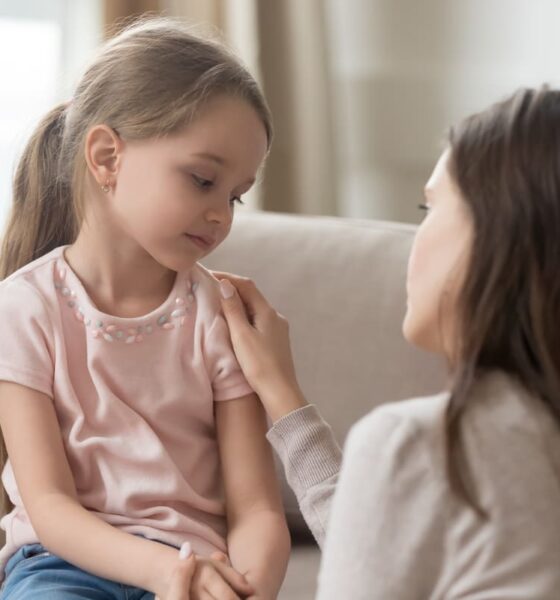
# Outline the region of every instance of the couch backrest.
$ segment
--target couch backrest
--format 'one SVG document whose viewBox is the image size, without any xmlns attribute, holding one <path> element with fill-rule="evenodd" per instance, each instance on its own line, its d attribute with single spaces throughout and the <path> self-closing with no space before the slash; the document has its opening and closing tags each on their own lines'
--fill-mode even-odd
<svg viewBox="0 0 560 600">
<path fill-rule="evenodd" d="M 402 337 L 401 326 L 406 307 L 405 281 L 407 260 L 415 230 L 415 226 L 393 223 L 335 218 L 291 216 L 258 212 L 237 214 L 230 237 L 205 262 L 207 267 L 236 273 L 253 278 L 275 307 L 289 319 L 296 365 L 302 387 L 309 401 L 316 404 L 342 443 L 352 423 L 381 403 L 440 391 L 444 385 L 445 369 L 440 359 L 409 346 Z M 301 525 L 292 495 L 284 489 L 287 511 L 293 529 Z"/>
</svg>

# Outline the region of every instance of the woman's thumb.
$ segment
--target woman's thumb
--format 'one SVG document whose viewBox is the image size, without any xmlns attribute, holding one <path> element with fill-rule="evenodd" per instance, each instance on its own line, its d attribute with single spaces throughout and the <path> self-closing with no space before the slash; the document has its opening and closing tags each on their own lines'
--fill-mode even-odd
<svg viewBox="0 0 560 600">
<path fill-rule="evenodd" d="M 229 281 L 224 279 L 219 282 L 222 301 L 222 307 L 227 321 L 230 328 L 243 326 L 248 323 L 247 315 L 242 301 L 234 286 Z"/>
</svg>

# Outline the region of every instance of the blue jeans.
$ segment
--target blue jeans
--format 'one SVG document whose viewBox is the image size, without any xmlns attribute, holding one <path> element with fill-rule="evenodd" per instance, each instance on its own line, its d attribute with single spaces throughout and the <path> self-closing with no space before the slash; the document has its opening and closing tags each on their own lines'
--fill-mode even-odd
<svg viewBox="0 0 560 600">
<path fill-rule="evenodd" d="M 0 600 L 144 600 L 154 600 L 154 593 L 98 577 L 83 570 L 46 551 L 42 544 L 29 544 L 19 549 L 9 560 L 6 566 L 4 583 L 0 591 Z"/>
</svg>

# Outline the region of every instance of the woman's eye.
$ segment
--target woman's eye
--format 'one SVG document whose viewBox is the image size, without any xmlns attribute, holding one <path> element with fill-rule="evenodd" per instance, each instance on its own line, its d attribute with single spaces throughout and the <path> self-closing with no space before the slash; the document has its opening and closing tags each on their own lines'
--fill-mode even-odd
<svg viewBox="0 0 560 600">
<path fill-rule="evenodd" d="M 418 209 L 419 209 L 423 211 L 427 211 L 426 212 L 430 210 L 430 206 L 424 203 L 420 203 L 419 205 L 418 203 Z"/>
<path fill-rule="evenodd" d="M 233 205 L 237 203 L 237 204 L 244 205 L 244 201 L 242 200 L 240 196 L 235 196 L 230 199 L 230 204 Z"/>
<path fill-rule="evenodd" d="M 213 181 L 209 180 L 193 174 L 192 178 L 196 185 L 202 189 L 206 189 L 210 188 L 213 184 Z"/>
</svg>

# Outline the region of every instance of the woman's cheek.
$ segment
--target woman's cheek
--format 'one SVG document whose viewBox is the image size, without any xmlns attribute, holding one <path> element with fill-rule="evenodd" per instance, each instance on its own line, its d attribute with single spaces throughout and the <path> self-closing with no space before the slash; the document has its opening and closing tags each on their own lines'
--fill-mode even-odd
<svg viewBox="0 0 560 600">
<path fill-rule="evenodd" d="M 407 341 L 417 346 L 430 351 L 439 351 L 435 341 L 438 337 L 437 332 L 437 311 L 438 301 L 441 291 L 441 280 L 439 271 L 443 268 L 441 255 L 437 250 L 437 233 L 425 220 L 418 230 L 412 246 L 407 269 L 407 311 L 403 325 L 403 333 Z"/>
</svg>

